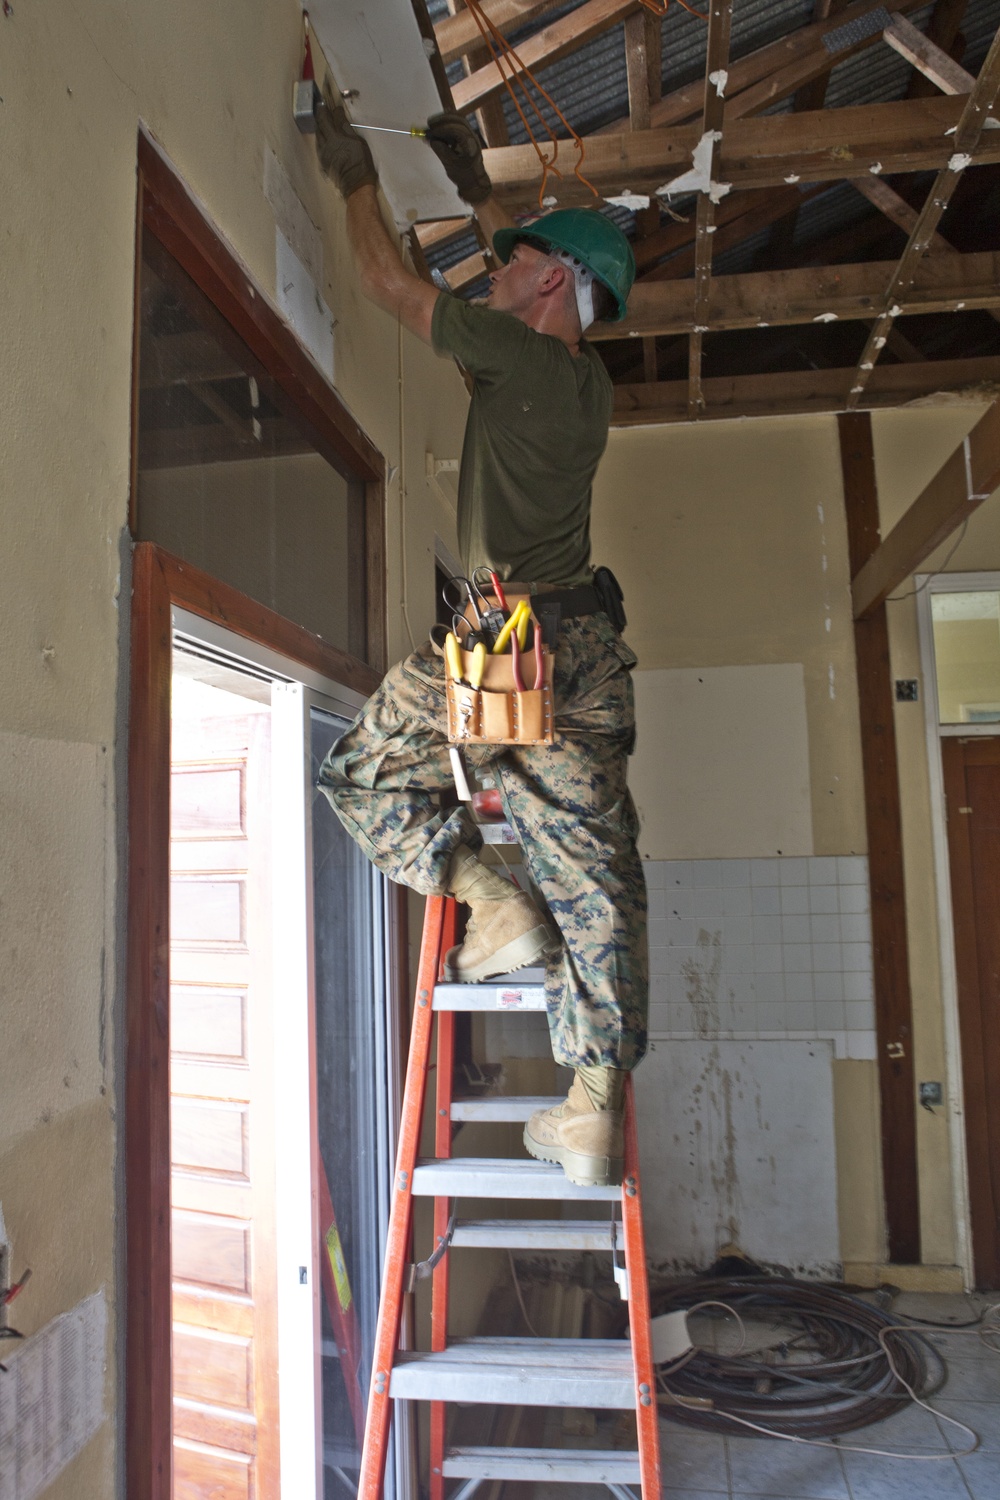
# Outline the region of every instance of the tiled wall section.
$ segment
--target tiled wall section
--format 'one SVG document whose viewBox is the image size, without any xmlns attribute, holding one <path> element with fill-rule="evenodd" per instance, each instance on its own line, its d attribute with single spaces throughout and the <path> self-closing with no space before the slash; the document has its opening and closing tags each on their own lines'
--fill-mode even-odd
<svg viewBox="0 0 1000 1500">
<path fill-rule="evenodd" d="M 853 856 L 648 862 L 644 865 L 649 893 L 652 1038 L 833 1039 L 837 1056 L 872 1060 L 876 1055 L 868 869 L 867 858 Z"/>
</svg>

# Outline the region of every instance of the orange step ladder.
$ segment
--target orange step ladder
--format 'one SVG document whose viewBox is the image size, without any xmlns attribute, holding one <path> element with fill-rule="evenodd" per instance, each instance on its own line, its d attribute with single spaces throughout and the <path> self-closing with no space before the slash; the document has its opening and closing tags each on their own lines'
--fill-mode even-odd
<svg viewBox="0 0 1000 1500">
<path fill-rule="evenodd" d="M 602 1485 L 620 1500 L 660 1500 L 658 1420 L 650 1325 L 635 1114 L 631 1078 L 626 1084 L 624 1181 L 621 1188 L 580 1188 L 568 1182 L 561 1168 L 530 1159 L 455 1158 L 450 1154 L 454 1122 L 472 1119 L 519 1121 L 558 1100 L 519 1097 L 460 1100 L 453 1099 L 454 1015 L 461 1010 L 544 1010 L 544 988 L 537 970 L 469 985 L 439 982 L 444 954 L 455 941 L 455 903 L 448 897 L 427 900 L 357 1499 L 381 1500 L 393 1399 L 430 1401 L 430 1500 L 464 1500 L 490 1479 Z M 628 1339 L 448 1338 L 449 1247 L 462 1246 L 604 1251 L 612 1255 L 616 1281 L 630 1308 Z M 446 1440 L 446 1404 L 455 1401 L 470 1404 L 635 1410 L 638 1440 L 636 1449 L 449 1447 Z M 424 1271 L 433 1265 L 431 1351 L 422 1353 L 398 1349 L 403 1297 L 412 1287 L 415 1269 L 409 1262 L 413 1196 L 434 1197 L 434 1252 Z M 620 1220 L 587 1219 L 454 1221 L 451 1204 L 463 1198 L 620 1204 Z M 418 1153 L 435 1015 L 437 1064 L 434 1157 L 421 1159 Z"/>
</svg>

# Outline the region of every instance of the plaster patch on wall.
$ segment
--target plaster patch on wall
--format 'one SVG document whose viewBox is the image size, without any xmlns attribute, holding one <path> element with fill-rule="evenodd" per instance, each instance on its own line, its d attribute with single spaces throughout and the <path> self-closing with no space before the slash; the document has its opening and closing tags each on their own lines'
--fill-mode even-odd
<svg viewBox="0 0 1000 1500">
<path fill-rule="evenodd" d="M 0 871 L 0 971 L 3 975 L 5 1049 L 0 1068 L 0 1139 L 46 1125 L 56 1116 L 98 1096 L 104 1086 L 101 1026 L 96 1001 L 111 978 L 107 961 L 108 754 L 103 746 L 0 733 L 0 776 L 6 813 L 4 857 Z"/>
<path fill-rule="evenodd" d="M 788 1266 L 795 1275 L 839 1276 L 840 1258 L 833 1106 L 832 1047 L 826 1042 L 743 1042 L 688 1040 L 654 1048 L 636 1073 L 637 1107 L 643 1123 L 642 1155 L 646 1164 L 657 1166 L 657 1191 L 646 1198 L 645 1215 L 647 1250 L 653 1265 L 672 1272 L 706 1270 L 726 1241 L 733 1241 L 756 1260 Z"/>
<path fill-rule="evenodd" d="M 26 1340 L 3 1351 L 8 1373 L 0 1376 L 0 1492 L 5 1500 L 36 1500 L 81 1450 L 105 1419 L 104 1401 L 107 1319 L 104 1293 L 100 1290 Z"/>
<path fill-rule="evenodd" d="M 294 332 L 332 383 L 334 379 L 334 319 L 330 308 L 320 294 L 317 283 L 279 227 L 276 231 L 276 281 L 278 306 Z"/>
<path fill-rule="evenodd" d="M 316 285 L 321 286 L 323 282 L 323 248 L 321 231 L 313 221 L 294 188 L 281 162 L 270 148 L 266 146 L 264 156 L 263 188 L 264 195 L 274 214 L 276 225 Z"/>
<path fill-rule="evenodd" d="M 800 663 L 696 669 L 661 669 L 635 672 L 638 742 L 628 778 L 641 817 L 640 849 L 644 859 L 671 859 L 812 854 L 813 844 L 804 672 Z"/>
</svg>

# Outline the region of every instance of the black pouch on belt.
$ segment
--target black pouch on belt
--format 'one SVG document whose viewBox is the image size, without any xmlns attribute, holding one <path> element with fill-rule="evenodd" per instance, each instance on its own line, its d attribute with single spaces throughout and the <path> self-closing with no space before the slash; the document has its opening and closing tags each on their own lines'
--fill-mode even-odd
<svg viewBox="0 0 1000 1500">
<path fill-rule="evenodd" d="M 623 592 L 613 572 L 608 567 L 599 567 L 594 570 L 593 585 L 604 611 L 608 616 L 616 631 L 621 634 L 627 626 L 627 620 L 623 605 Z"/>
</svg>

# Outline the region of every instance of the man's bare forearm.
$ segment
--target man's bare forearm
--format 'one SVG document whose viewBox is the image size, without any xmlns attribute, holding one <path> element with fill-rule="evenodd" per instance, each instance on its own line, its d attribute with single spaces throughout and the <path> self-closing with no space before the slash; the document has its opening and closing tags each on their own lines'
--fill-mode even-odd
<svg viewBox="0 0 1000 1500">
<path fill-rule="evenodd" d="M 431 315 L 439 294 L 437 289 L 420 280 L 403 263 L 397 246 L 382 219 L 374 186 L 366 185 L 357 189 L 347 200 L 347 225 L 350 244 L 364 295 L 385 311 L 399 318 L 407 328 L 429 343 L 431 339 Z"/>
</svg>

